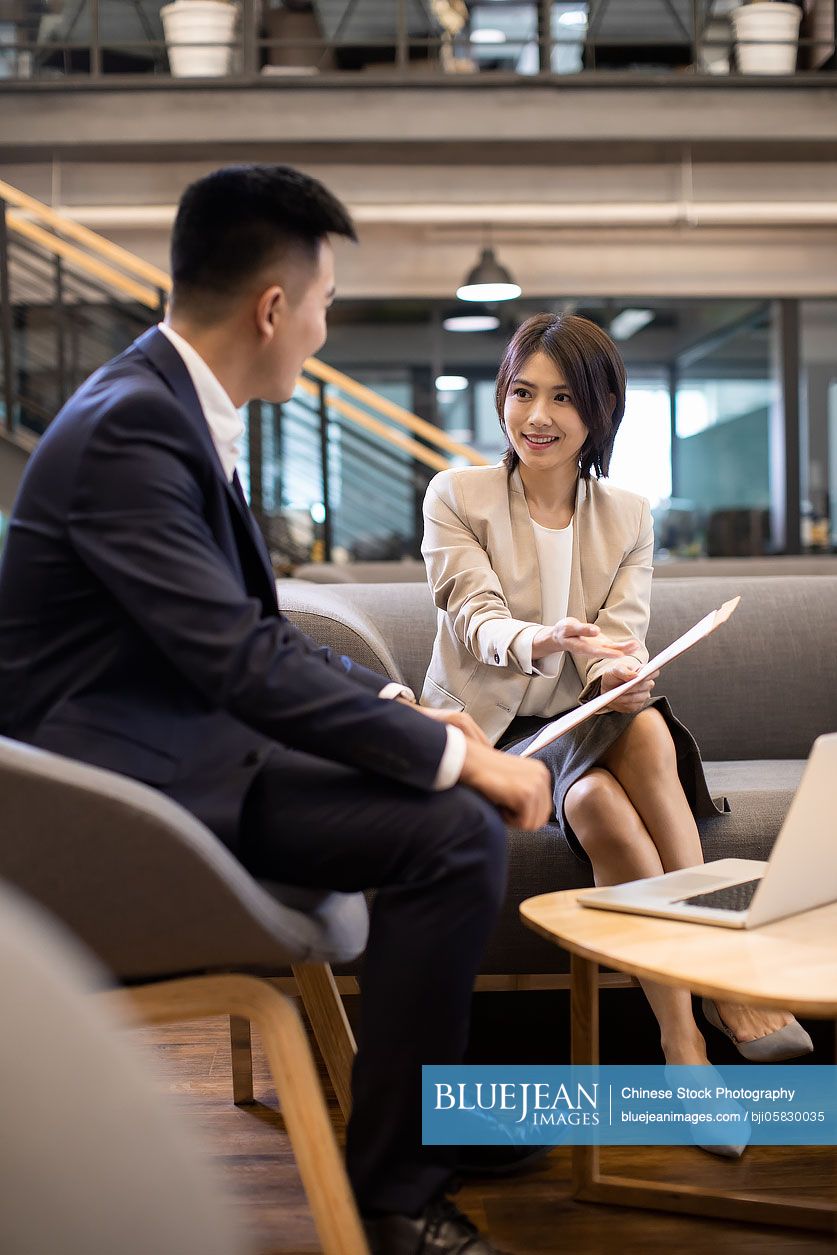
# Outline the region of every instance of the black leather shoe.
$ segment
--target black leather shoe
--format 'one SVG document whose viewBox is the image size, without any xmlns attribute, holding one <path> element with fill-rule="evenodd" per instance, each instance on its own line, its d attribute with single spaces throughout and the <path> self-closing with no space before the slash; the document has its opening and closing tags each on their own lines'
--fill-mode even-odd
<svg viewBox="0 0 837 1255">
<path fill-rule="evenodd" d="M 523 1173 L 537 1166 L 549 1153 L 554 1147 L 546 1145 L 539 1146 L 525 1145 L 508 1146 L 504 1145 L 475 1145 L 462 1148 L 456 1167 L 456 1175 L 466 1177 L 506 1177 Z"/>
<path fill-rule="evenodd" d="M 475 1225 L 446 1197 L 440 1197 L 431 1201 L 420 1215 L 415 1217 L 399 1214 L 391 1214 L 364 1219 L 363 1224 L 372 1255 L 505 1255 L 480 1234 Z"/>
</svg>

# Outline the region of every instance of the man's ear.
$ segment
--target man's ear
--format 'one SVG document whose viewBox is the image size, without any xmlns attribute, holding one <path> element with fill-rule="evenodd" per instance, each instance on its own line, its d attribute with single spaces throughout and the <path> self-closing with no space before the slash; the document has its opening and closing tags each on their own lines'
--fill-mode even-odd
<svg viewBox="0 0 837 1255">
<path fill-rule="evenodd" d="M 258 300 L 256 308 L 256 318 L 257 328 L 260 338 L 266 343 L 272 340 L 275 333 L 277 321 L 283 316 L 287 302 L 287 298 L 283 288 L 278 285 L 272 285 L 263 291 Z"/>
</svg>

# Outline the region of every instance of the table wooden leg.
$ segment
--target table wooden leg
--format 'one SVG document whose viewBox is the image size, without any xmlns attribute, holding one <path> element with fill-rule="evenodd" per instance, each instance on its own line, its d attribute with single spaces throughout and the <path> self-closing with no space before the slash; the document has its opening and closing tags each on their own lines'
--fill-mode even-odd
<svg viewBox="0 0 837 1255">
<path fill-rule="evenodd" d="M 571 954 L 571 1062 L 575 1065 L 596 1065 L 599 1061 L 599 1009 L 598 964 L 575 954 Z M 599 1178 L 599 1147 L 582 1145 L 572 1147 L 572 1186 L 574 1198 L 588 1199 Z"/>
<path fill-rule="evenodd" d="M 747 1222 L 754 1224 L 790 1227 L 835 1234 L 835 1207 L 830 1201 L 790 1196 L 777 1198 L 734 1189 L 729 1190 L 678 1183 L 653 1183 L 643 1179 L 600 1174 L 576 1196 L 587 1201 L 658 1211 Z"/>
<path fill-rule="evenodd" d="M 572 1151 L 572 1193 L 578 1200 L 684 1214 L 793 1227 L 822 1232 L 835 1232 L 835 1206 L 831 1202 L 791 1196 L 772 1198 L 734 1189 L 718 1189 L 681 1183 L 651 1182 L 643 1179 L 602 1173 L 600 1169 L 600 1149 L 596 1146 L 573 1146 Z M 599 1061 L 599 1004 L 598 965 L 592 961 L 571 953 L 571 1062 L 576 1065 L 597 1065 Z"/>
<path fill-rule="evenodd" d="M 574 1065 L 596 1065 L 599 1061 L 599 1021 L 598 964 L 572 953 L 571 960 L 571 1060 Z"/>
</svg>

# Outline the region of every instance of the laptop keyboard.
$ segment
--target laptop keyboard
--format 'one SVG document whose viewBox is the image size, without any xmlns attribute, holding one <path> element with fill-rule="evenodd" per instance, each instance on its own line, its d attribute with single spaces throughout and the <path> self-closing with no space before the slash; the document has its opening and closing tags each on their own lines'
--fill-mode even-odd
<svg viewBox="0 0 837 1255">
<path fill-rule="evenodd" d="M 749 881 L 743 882 L 686 898 L 681 900 L 685 904 L 694 905 L 732 911 L 745 911 L 750 905 L 757 888 L 761 881 L 761 877 Z"/>
</svg>

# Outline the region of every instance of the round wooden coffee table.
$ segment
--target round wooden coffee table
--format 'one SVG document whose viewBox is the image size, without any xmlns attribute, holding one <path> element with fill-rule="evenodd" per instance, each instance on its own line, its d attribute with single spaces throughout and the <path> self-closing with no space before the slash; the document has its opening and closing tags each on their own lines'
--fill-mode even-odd
<svg viewBox="0 0 837 1255">
<path fill-rule="evenodd" d="M 520 905 L 521 918 L 530 928 L 571 953 L 572 1062 L 578 1064 L 599 1063 L 598 964 L 723 1000 L 789 1010 L 808 1017 L 837 1018 L 837 903 L 751 930 L 737 930 L 582 907 L 577 901 L 578 889 L 531 897 Z M 598 1146 L 573 1146 L 573 1192 L 578 1199 L 653 1209 L 830 1231 L 835 1228 L 835 1203 L 798 1197 L 770 1198 L 732 1190 L 718 1191 L 696 1185 L 659 1183 L 601 1173 Z"/>
</svg>

